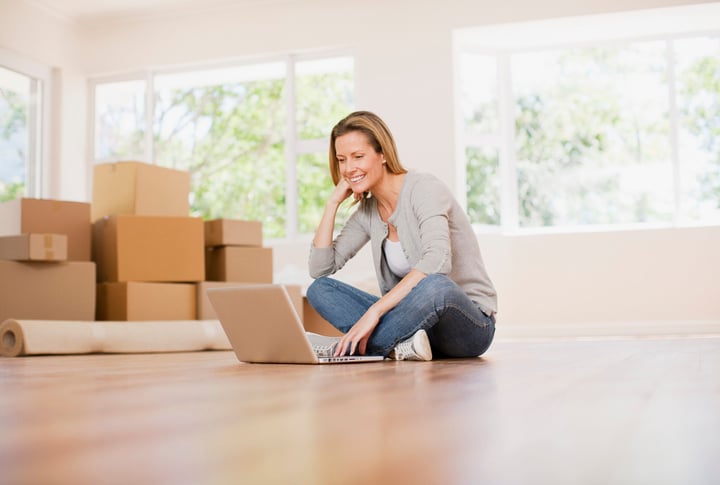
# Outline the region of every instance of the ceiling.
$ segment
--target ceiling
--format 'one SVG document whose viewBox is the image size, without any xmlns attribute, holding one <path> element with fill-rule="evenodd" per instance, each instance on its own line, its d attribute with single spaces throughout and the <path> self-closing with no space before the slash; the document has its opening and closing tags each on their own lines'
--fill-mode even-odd
<svg viewBox="0 0 720 485">
<path fill-rule="evenodd" d="M 25 0 L 26 2 L 40 7 L 66 20 L 73 21 L 87 21 L 117 18 L 155 16 L 160 16 L 174 13 L 195 12 L 225 7 L 259 5 L 271 3 L 277 3 L 282 0 Z M 284 2 L 298 0 L 283 0 Z"/>
</svg>

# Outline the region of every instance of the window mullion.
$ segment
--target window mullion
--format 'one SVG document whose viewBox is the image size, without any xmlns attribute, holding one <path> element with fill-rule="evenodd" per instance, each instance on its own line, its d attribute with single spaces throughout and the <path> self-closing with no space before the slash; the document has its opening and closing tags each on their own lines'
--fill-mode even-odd
<svg viewBox="0 0 720 485">
<path fill-rule="evenodd" d="M 501 192 L 501 225 L 504 231 L 512 232 L 517 230 L 519 225 L 518 182 L 515 154 L 515 126 L 511 68 L 510 67 L 510 54 L 501 52 L 498 56 L 497 84 L 498 88 L 498 105 L 500 128 L 499 167 Z"/>
</svg>

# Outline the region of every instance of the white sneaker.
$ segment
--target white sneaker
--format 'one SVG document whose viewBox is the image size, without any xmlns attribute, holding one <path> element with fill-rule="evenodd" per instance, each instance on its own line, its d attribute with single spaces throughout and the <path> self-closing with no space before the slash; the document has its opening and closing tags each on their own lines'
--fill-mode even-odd
<svg viewBox="0 0 720 485">
<path fill-rule="evenodd" d="M 415 333 L 412 337 L 396 345 L 389 357 L 395 360 L 432 361 L 432 352 L 428 337 L 425 331 L 421 329 Z"/>
</svg>

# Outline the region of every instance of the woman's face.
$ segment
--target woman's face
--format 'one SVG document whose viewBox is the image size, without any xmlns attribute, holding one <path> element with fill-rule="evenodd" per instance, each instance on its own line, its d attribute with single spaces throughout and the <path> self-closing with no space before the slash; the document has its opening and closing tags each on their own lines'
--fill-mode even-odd
<svg viewBox="0 0 720 485">
<path fill-rule="evenodd" d="M 370 144 L 366 135 L 358 131 L 353 131 L 340 136 L 335 139 L 335 148 L 340 174 L 349 184 L 354 193 L 363 193 L 372 189 L 385 175 L 384 157 L 381 153 L 377 153 Z"/>
</svg>

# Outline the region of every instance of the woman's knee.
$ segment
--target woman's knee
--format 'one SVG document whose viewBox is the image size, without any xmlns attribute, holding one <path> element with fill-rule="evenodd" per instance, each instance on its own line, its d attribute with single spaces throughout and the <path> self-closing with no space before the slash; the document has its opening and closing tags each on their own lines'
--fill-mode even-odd
<svg viewBox="0 0 720 485">
<path fill-rule="evenodd" d="M 317 299 L 324 289 L 330 287 L 329 282 L 330 278 L 324 276 L 316 279 L 310 284 L 306 291 L 306 297 L 312 306 L 314 301 L 317 301 Z"/>
<path fill-rule="evenodd" d="M 437 298 L 445 299 L 449 295 L 456 293 L 464 294 L 463 290 L 451 279 L 447 275 L 441 274 L 428 274 L 421 282 L 418 286 L 419 291 L 426 294 L 428 298 L 436 299 Z"/>
</svg>

